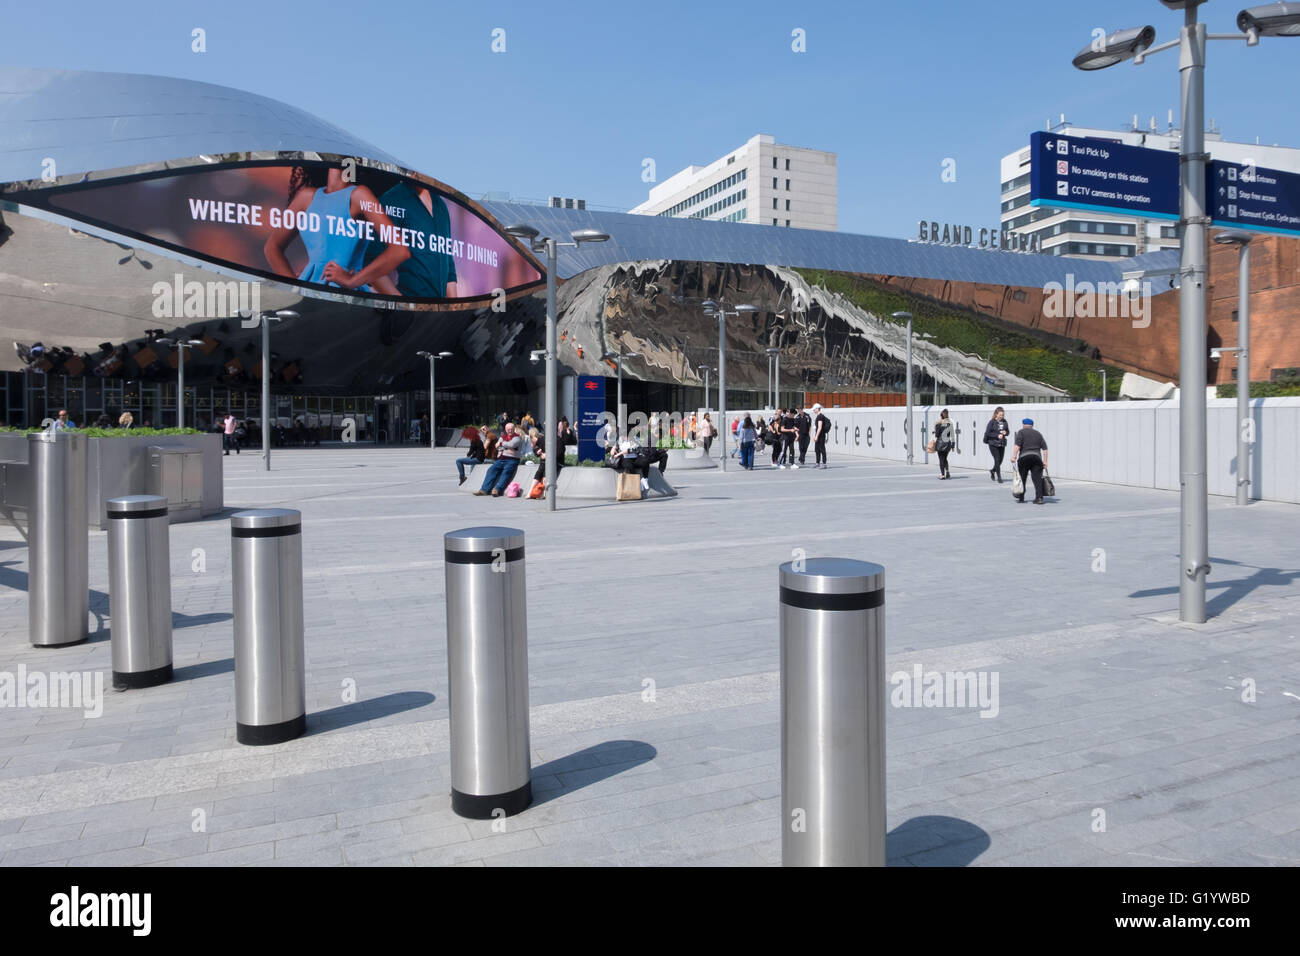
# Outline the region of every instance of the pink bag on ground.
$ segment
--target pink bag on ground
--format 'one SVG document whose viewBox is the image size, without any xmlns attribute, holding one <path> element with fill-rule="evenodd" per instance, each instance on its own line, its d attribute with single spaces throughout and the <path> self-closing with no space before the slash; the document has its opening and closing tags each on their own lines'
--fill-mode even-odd
<svg viewBox="0 0 1300 956">
<path fill-rule="evenodd" d="M 513 481 L 506 487 L 505 496 L 509 498 L 516 498 L 520 496 L 521 492 L 521 486 L 517 481 Z"/>
</svg>

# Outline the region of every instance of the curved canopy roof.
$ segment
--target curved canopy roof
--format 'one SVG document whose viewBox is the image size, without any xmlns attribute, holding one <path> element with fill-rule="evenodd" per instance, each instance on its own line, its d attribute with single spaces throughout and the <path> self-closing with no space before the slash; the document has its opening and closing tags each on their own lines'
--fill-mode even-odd
<svg viewBox="0 0 1300 956">
<path fill-rule="evenodd" d="M 0 67 L 0 183 L 40 178 L 44 158 L 54 158 L 59 176 L 228 153 L 268 150 L 305 151 L 359 156 L 411 170 L 411 166 L 334 125 L 297 108 L 261 96 L 203 82 L 144 75 Z M 773 265 L 1040 288 L 1071 273 L 1075 282 L 1120 281 L 1128 262 L 1102 262 L 916 242 L 901 239 L 701 220 L 677 219 L 486 201 L 481 204 L 504 225 L 527 221 L 548 235 L 567 240 L 572 229 L 593 228 L 611 234 L 611 241 L 560 249 L 557 273 L 566 279 L 592 267 L 630 261 L 666 259 Z"/>
</svg>

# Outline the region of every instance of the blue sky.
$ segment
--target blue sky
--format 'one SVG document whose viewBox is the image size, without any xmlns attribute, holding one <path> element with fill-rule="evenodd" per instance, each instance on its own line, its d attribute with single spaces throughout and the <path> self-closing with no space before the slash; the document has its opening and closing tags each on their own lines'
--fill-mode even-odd
<svg viewBox="0 0 1300 956">
<path fill-rule="evenodd" d="M 998 221 L 998 160 L 1062 113 L 1079 124 L 1110 127 L 1155 114 L 1163 130 L 1168 109 L 1178 112 L 1177 51 L 1092 74 L 1075 71 L 1069 61 L 1096 28 L 1154 25 L 1158 43 L 1176 37 L 1182 17 L 1155 0 L 1094 0 L 1086 4 L 1017 0 L 982 3 L 675 2 L 453 3 L 401 0 L 386 3 L 164 2 L 17 4 L 5 8 L 6 62 L 15 65 L 152 73 L 220 83 L 280 99 L 332 121 L 473 197 L 492 189 L 518 197 L 579 196 L 598 207 L 629 208 L 646 197 L 641 161 L 653 157 L 660 181 L 686 165 L 711 161 L 760 132 L 780 142 L 838 152 L 840 231 L 911 237 L 920 218 L 984 225 Z M 1229 139 L 1300 147 L 1300 113 L 1293 100 L 1300 69 L 1300 39 L 1265 39 L 1253 50 L 1240 43 L 1209 44 L 1206 110 Z M 1212 32 L 1234 33 L 1239 3 L 1209 2 L 1200 9 Z M 197 26 L 207 31 L 207 53 L 192 53 L 190 33 Z M 506 52 L 492 53 L 492 30 L 505 29 Z M 956 182 L 940 181 L 945 158 L 956 160 Z M 793 53 L 791 33 L 805 30 L 807 52 Z"/>
</svg>

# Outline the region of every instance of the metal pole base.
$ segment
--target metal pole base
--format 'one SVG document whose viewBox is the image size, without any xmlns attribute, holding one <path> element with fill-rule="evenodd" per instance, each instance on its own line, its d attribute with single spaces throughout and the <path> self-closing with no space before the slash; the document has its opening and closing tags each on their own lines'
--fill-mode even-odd
<svg viewBox="0 0 1300 956">
<path fill-rule="evenodd" d="M 512 816 L 522 812 L 531 805 L 533 799 L 531 781 L 521 787 L 507 793 L 495 795 L 477 795 L 465 794 L 452 787 L 451 794 L 452 811 L 460 816 L 472 819 L 492 819 L 498 816 L 497 811 L 501 811 L 504 816 Z"/>
<path fill-rule="evenodd" d="M 173 677 L 173 664 L 169 664 L 147 671 L 127 672 L 112 671 L 112 685 L 115 690 L 121 690 L 145 688 L 160 685 L 171 681 Z"/>
<path fill-rule="evenodd" d="M 267 725 L 249 725 L 236 722 L 237 742 L 252 746 L 279 744 L 302 736 L 306 730 L 306 714 L 283 722 Z"/>
</svg>

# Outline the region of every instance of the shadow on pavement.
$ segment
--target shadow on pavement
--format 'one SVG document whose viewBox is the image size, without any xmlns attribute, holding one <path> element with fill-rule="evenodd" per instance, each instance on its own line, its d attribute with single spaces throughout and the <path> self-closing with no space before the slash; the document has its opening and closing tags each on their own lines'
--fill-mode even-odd
<svg viewBox="0 0 1300 956">
<path fill-rule="evenodd" d="M 305 736 L 320 734 L 425 706 L 435 701 L 435 695 L 425 692 L 408 691 L 390 694 L 373 699 L 346 704 L 326 710 L 307 714 L 307 730 Z"/>
<path fill-rule="evenodd" d="M 982 828 L 965 820 L 948 816 L 932 815 L 912 818 L 891 831 L 886 838 L 886 865 L 945 866 L 957 867 L 969 865 L 991 845 L 991 838 Z"/>
<path fill-rule="evenodd" d="M 1300 571 L 1254 567 L 1254 573 L 1247 577 L 1230 580 L 1214 580 L 1212 576 L 1206 582 L 1207 594 L 1206 609 L 1207 617 L 1218 616 L 1249 596 L 1258 588 L 1270 586 L 1288 587 L 1300 580 Z M 1180 592 L 1177 586 L 1133 591 L 1128 597 L 1135 598 L 1176 595 Z M 1235 565 L 1239 567 L 1253 567 L 1225 559 L 1211 558 L 1211 565 Z"/>
<path fill-rule="evenodd" d="M 234 661 L 232 657 L 218 660 L 208 661 L 174 668 L 173 675 L 173 681 L 193 680 L 217 674 L 234 672 Z"/>
<path fill-rule="evenodd" d="M 532 768 L 534 807 L 655 759 L 658 750 L 645 742 L 629 740 L 616 740 L 604 742 Z"/>
</svg>

